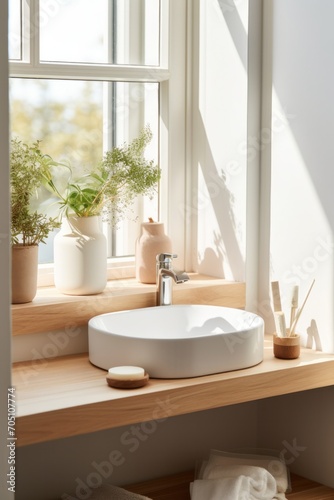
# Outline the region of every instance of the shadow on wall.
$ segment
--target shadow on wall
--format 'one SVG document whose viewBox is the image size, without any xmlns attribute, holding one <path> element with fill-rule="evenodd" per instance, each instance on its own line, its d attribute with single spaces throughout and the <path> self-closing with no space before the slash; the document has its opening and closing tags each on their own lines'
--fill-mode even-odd
<svg viewBox="0 0 334 500">
<path fill-rule="evenodd" d="M 204 274 L 208 273 L 208 270 L 212 269 L 215 274 L 225 279 L 224 266 L 224 258 L 222 249 L 220 244 L 216 244 L 216 252 L 211 248 L 206 248 L 202 257 L 198 252 L 198 260 L 199 264 L 198 268 L 198 272 Z M 221 235 L 217 239 L 222 240 Z M 214 231 L 215 240 L 216 240 L 216 234 Z"/>
<path fill-rule="evenodd" d="M 280 102 L 294 114 L 295 119 L 289 123 L 290 128 L 304 162 L 305 169 L 307 170 L 332 230 L 334 229 L 333 193 L 331 180 L 334 149 L 333 142 L 334 112 L 333 87 L 334 81 L 334 67 L 332 53 L 332 49 L 334 42 L 334 35 L 332 27 L 332 21 L 334 14 L 334 2 L 326 1 L 315 4 L 309 1 L 305 2 L 289 2 L 285 1 L 275 5 L 274 16 L 274 57 L 275 65 L 279 68 L 274 73 L 274 84 L 276 93 Z M 280 25 L 284 15 L 284 28 Z M 285 71 L 279 71 L 283 66 Z M 288 8 L 290 15 L 286 15 Z"/>
<path fill-rule="evenodd" d="M 245 281 L 245 268 L 244 253 L 241 241 L 245 239 L 243 234 L 238 235 L 238 227 L 236 218 L 237 210 L 233 194 L 228 187 L 228 170 L 221 169 L 210 144 L 205 121 L 199 107 L 196 111 L 197 147 L 196 163 L 200 166 L 202 175 L 204 181 L 205 197 L 209 197 L 208 201 L 215 220 L 215 227 L 210 235 L 207 224 L 210 220 L 203 219 L 203 227 L 207 232 L 208 240 L 210 237 L 210 244 L 197 255 L 198 267 L 199 272 L 218 276 L 237 281 Z M 216 15 L 222 15 L 230 32 L 239 57 L 245 70 L 247 69 L 247 49 L 248 45 L 246 32 L 236 5 L 237 0 L 217 0 L 217 4 L 212 4 Z M 227 144 L 226 154 L 224 153 L 226 159 L 233 146 Z M 201 209 L 200 205 L 202 200 L 198 199 L 197 204 L 199 217 Z M 221 112 L 222 106 L 217 106 L 214 112 Z M 201 197 L 202 187 L 198 186 L 198 193 Z M 214 106 L 214 101 L 208 101 L 208 106 Z M 244 182 L 245 171 L 242 171 L 242 182 Z M 201 82 L 201 77 L 199 73 L 197 81 Z M 229 97 L 225 95 L 224 99 L 228 101 Z M 224 148 L 223 141 L 220 148 Z M 241 152 L 234 152 L 239 156 Z M 239 142 L 236 147 L 240 146 Z"/>
<path fill-rule="evenodd" d="M 219 8 L 221 11 L 227 25 L 237 52 L 244 67 L 247 71 L 247 47 L 248 45 L 247 34 L 245 30 L 236 5 L 237 0 L 218 0 Z"/>
<path fill-rule="evenodd" d="M 312 0 L 291 2 L 287 0 L 273 3 L 273 89 L 272 126 L 266 144 L 261 130 L 258 137 L 264 141 L 262 145 L 276 148 L 273 153 L 273 173 L 282 177 L 282 169 L 286 173 L 284 187 L 286 196 L 291 195 L 291 214 L 284 219 L 279 207 L 271 207 L 276 210 L 273 231 L 278 231 L 285 222 L 290 232 L 296 227 L 299 246 L 308 244 L 312 237 L 316 240 L 320 230 L 311 208 L 312 200 L 305 199 L 303 181 L 313 197 L 314 191 L 331 230 L 328 236 L 328 258 L 333 258 L 334 211 L 333 206 L 332 171 L 334 148 L 333 136 L 334 118 L 334 102 L 333 98 L 334 68 L 332 53 L 334 38 L 332 23 L 334 12 L 334 3 L 330 0 L 316 3 Z M 247 35 L 238 11 L 239 0 L 217 0 L 218 7 L 225 21 L 239 57 L 246 70 L 247 66 L 247 56 L 244 49 L 247 45 Z M 310 318 L 307 329 L 307 347 L 322 348 L 316 319 Z M 295 149 L 285 150 L 281 158 L 278 154 L 283 135 L 292 138 L 295 144 Z M 292 261 L 296 268 L 304 262 L 297 254 L 296 262 Z M 318 275 L 320 282 L 323 278 L 316 268 L 314 275 Z M 325 304 L 324 308 L 331 309 L 331 304 Z M 305 213 L 312 216 L 309 222 Z M 280 278 L 284 280 L 284 275 L 281 271 Z M 272 237 L 272 246 L 276 244 Z M 301 252 L 301 258 L 306 256 Z M 278 252 L 278 259 L 282 257 Z M 281 241 L 284 235 L 280 234 Z"/>
<path fill-rule="evenodd" d="M 286 184 L 286 197 L 293 200 L 287 205 L 286 216 L 282 218 L 281 205 L 278 199 L 274 220 L 276 231 L 283 238 L 282 230 L 296 235 L 297 246 L 290 261 L 286 259 L 291 265 L 286 271 L 290 284 L 292 278 L 304 288 L 312 278 L 316 278 L 316 289 L 312 294 L 307 314 L 312 311 L 314 318 L 310 315 L 308 322 L 302 318 L 304 330 L 307 334 L 307 347 L 323 348 L 327 351 L 333 351 L 334 341 L 331 331 L 334 319 L 332 303 L 333 299 L 333 242 L 334 222 L 333 199 L 333 154 L 334 102 L 333 98 L 334 68 L 332 53 L 334 38 L 332 23 L 334 12 L 334 3 L 326 0 L 322 2 L 302 1 L 290 2 L 284 0 L 274 3 L 273 34 L 273 85 L 279 105 L 284 109 L 288 125 L 282 139 L 274 136 L 273 174 L 277 183 Z M 321 242 L 322 252 L 318 252 L 320 236 L 322 241 L 326 241 L 326 247 Z M 280 146 L 282 140 L 285 146 L 283 155 Z M 276 253 L 280 259 L 278 242 Z M 294 117 L 289 121 L 289 115 Z"/>
<path fill-rule="evenodd" d="M 237 237 L 235 216 L 234 215 L 234 198 L 226 183 L 226 176 L 223 170 L 218 174 L 216 164 L 209 143 L 204 123 L 201 116 L 198 121 L 198 132 L 201 139 L 201 146 L 198 150 L 198 163 L 201 167 L 202 173 L 206 187 L 210 197 L 210 202 L 219 226 L 219 233 L 214 232 L 214 243 L 216 252 L 211 248 L 207 248 L 202 257 L 198 256 L 199 262 L 199 272 L 205 269 L 206 274 L 211 270 L 213 275 L 225 276 L 224 269 L 224 263 L 228 264 L 231 271 L 232 276 L 235 281 L 244 281 L 245 264 L 244 260 Z"/>
</svg>

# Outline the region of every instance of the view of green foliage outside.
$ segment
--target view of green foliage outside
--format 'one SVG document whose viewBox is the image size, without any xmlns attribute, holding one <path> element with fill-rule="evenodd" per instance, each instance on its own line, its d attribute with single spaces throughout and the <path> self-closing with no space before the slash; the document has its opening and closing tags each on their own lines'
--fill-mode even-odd
<svg viewBox="0 0 334 500">
<path fill-rule="evenodd" d="M 60 192 L 64 193 L 71 174 L 71 179 L 76 179 L 96 168 L 101 163 L 103 156 L 103 134 L 114 135 L 112 116 L 108 117 L 104 116 L 103 100 L 106 82 L 94 81 L 34 79 L 22 78 L 10 78 L 10 86 L 11 137 L 27 143 L 39 141 L 42 153 L 50 155 L 56 162 L 70 165 L 70 169 L 63 167 L 54 168 L 54 180 Z M 125 122 L 130 124 L 132 133 L 136 135 L 135 129 L 139 121 L 143 99 L 149 96 L 151 117 L 157 118 L 158 86 L 151 84 L 144 89 L 143 84 L 118 82 L 120 98 L 112 104 L 113 112 L 117 112 L 117 119 L 120 124 L 120 132 L 125 131 Z M 137 217 L 143 217 L 142 209 L 137 205 L 129 210 L 129 217 L 124 227 L 120 224 L 113 228 L 112 244 L 109 256 L 133 255 L 134 242 L 138 232 Z M 44 188 L 40 188 L 35 208 L 43 206 L 44 211 L 53 218 L 59 210 L 59 199 Z M 48 263 L 53 261 L 53 233 L 45 245 L 41 245 L 39 253 L 39 263 Z M 157 196 L 154 201 L 146 200 L 147 208 L 151 216 L 157 212 Z M 147 156 L 151 159 L 153 155 L 151 150 Z M 158 134 L 155 126 L 154 131 L 155 139 Z M 126 136 L 124 142 L 133 139 Z"/>
<path fill-rule="evenodd" d="M 50 155 L 56 161 L 70 163 L 74 174 L 79 175 L 88 171 L 102 160 L 103 120 L 102 95 L 102 82 L 91 82 L 11 78 L 10 83 L 10 112 L 11 136 L 27 143 L 32 143 L 39 140 L 42 153 Z M 43 188 L 38 191 L 38 197 L 35 201 L 36 206 L 43 205 L 46 213 L 50 216 L 55 216 L 59 207 L 56 202 L 50 203 L 50 192 Z M 53 261 L 53 242 L 54 233 L 47 239 L 47 245 L 40 245 L 39 256 L 39 263 L 48 263 Z M 58 181 L 59 186 L 68 181 L 68 168 L 58 170 L 61 177 Z"/>
<path fill-rule="evenodd" d="M 69 0 L 65 2 L 51 2 L 44 0 L 28 3 L 18 0 L 9 0 L 9 56 L 12 66 L 10 70 L 10 115 L 11 137 L 28 144 L 39 141 L 41 152 L 49 155 L 57 162 L 67 164 L 72 168 L 58 168 L 52 174 L 60 191 L 68 185 L 70 175 L 74 180 L 95 169 L 103 158 L 103 149 L 121 145 L 136 138 L 143 127 L 149 124 L 154 136 L 147 150 L 147 156 L 157 162 L 159 150 L 159 84 L 155 82 L 144 82 L 140 74 L 138 81 L 110 81 L 109 72 L 105 73 L 105 81 L 94 80 L 95 65 L 105 64 L 105 70 L 109 64 L 124 65 L 159 66 L 160 42 L 160 3 L 155 0 L 141 0 L 134 2 L 99 0 Z M 157 194 L 153 199 L 146 197 L 138 197 L 129 213 L 129 218 L 120 225 L 104 228 L 108 235 L 109 257 L 133 255 L 135 238 L 138 231 L 138 221 L 151 217 L 158 218 L 159 202 Z M 58 208 L 57 201 L 47 189 L 40 188 L 36 202 L 48 215 L 54 216 Z M 39 263 L 53 262 L 52 234 L 45 245 L 40 246 Z M 76 70 L 80 64 L 89 64 L 89 72 Z M 37 52 L 35 43 L 28 43 L 36 34 L 39 40 Z M 31 63 L 31 71 L 27 77 L 25 62 Z M 48 64 L 53 64 L 52 79 L 49 75 Z"/>
<path fill-rule="evenodd" d="M 42 151 L 57 161 L 70 162 L 74 169 L 80 171 L 89 170 L 101 160 L 102 154 L 102 82 L 92 82 L 49 80 L 15 79 L 10 80 L 11 106 L 11 135 L 29 143 L 40 139 Z"/>
</svg>

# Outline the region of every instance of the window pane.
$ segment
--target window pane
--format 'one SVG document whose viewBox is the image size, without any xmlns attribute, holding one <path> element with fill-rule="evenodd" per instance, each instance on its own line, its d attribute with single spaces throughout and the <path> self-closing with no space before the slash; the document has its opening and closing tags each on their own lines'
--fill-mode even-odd
<svg viewBox="0 0 334 500">
<path fill-rule="evenodd" d="M 8 34 L 9 54 L 9 58 L 12 60 L 21 60 L 21 27 L 22 23 L 21 16 L 21 0 L 9 0 L 8 6 L 9 10 Z"/>
<path fill-rule="evenodd" d="M 104 149 L 111 149 L 112 145 L 121 145 L 137 137 L 144 125 L 149 124 L 153 133 L 153 139 L 147 150 L 147 158 L 158 163 L 158 84 L 146 83 L 128 83 L 122 82 L 114 83 L 82 81 L 47 80 L 12 78 L 10 85 L 11 134 L 24 141 L 32 142 L 40 139 L 42 152 L 49 154 L 57 161 L 70 162 L 77 175 L 87 172 L 101 160 Z M 133 255 L 135 239 L 139 230 L 139 222 L 151 217 L 157 220 L 158 214 L 158 202 L 157 197 L 153 200 L 137 200 L 129 212 L 129 217 L 114 230 L 107 226 L 109 246 L 109 256 Z M 40 263 L 53 262 L 53 252 L 52 237 L 46 245 L 40 245 Z M 40 194 L 39 201 L 49 207 L 50 194 L 46 191 Z M 49 209 L 51 216 L 56 213 L 53 205 L 53 212 Z M 68 178 L 66 173 L 64 181 Z"/>
<path fill-rule="evenodd" d="M 42 140 L 42 149 L 58 161 L 67 160 L 77 169 L 85 169 L 99 160 L 102 152 L 102 136 L 103 82 L 25 79 L 11 78 L 10 85 L 11 126 L 13 134 L 25 141 Z"/>
<path fill-rule="evenodd" d="M 160 8 L 160 0 L 114 0 L 114 12 L 112 30 L 114 52 L 111 55 L 111 61 L 115 64 L 152 65 L 159 65 Z"/>
<path fill-rule="evenodd" d="M 111 106 L 108 107 L 108 115 L 105 120 L 105 127 L 114 137 L 111 142 L 118 146 L 129 142 L 139 135 L 144 125 L 149 125 L 153 135 L 152 140 L 146 149 L 145 156 L 148 160 L 152 160 L 158 165 L 159 123 L 159 83 L 119 82 L 105 85 L 112 89 Z M 135 241 L 140 231 L 140 222 L 147 221 L 150 217 L 157 222 L 159 215 L 158 192 L 152 200 L 140 196 L 129 210 L 126 218 L 111 235 L 110 248 L 110 256 L 134 255 Z"/>
<path fill-rule="evenodd" d="M 160 4 L 159 0 L 68 0 L 63 3 L 55 2 L 50 10 L 50 0 L 40 0 L 40 20 L 41 26 L 40 37 L 40 52 L 42 61 L 125 64 L 146 65 L 159 65 L 159 20 Z"/>
</svg>

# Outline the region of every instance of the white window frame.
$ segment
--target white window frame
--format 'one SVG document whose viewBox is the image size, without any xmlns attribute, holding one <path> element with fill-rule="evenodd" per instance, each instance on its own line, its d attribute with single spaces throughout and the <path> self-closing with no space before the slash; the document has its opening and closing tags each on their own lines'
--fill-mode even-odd
<svg viewBox="0 0 334 500">
<path fill-rule="evenodd" d="M 186 126 L 187 93 L 186 88 L 188 67 L 187 62 L 187 46 L 185 42 L 189 25 L 189 6 L 187 0 L 161 0 L 160 66 L 149 66 L 94 64 L 80 64 L 76 66 L 64 63 L 39 62 L 39 38 L 38 27 L 34 21 L 34 12 L 39 12 L 39 0 L 23 0 L 23 15 L 28 16 L 36 36 L 31 37 L 26 33 L 22 33 L 29 42 L 22 52 L 23 61 L 9 63 L 9 77 L 52 78 L 118 82 L 156 82 L 160 83 L 159 101 L 160 113 L 159 124 L 160 132 L 159 155 L 159 164 L 162 170 L 162 175 L 160 183 L 159 216 L 172 240 L 175 251 L 178 255 L 178 268 L 187 269 L 186 252 L 186 227 L 184 213 L 186 198 L 187 143 Z M 108 279 L 126 278 L 135 276 L 134 257 L 108 259 Z M 38 286 L 48 286 L 53 284 L 53 264 L 40 264 L 39 269 Z"/>
</svg>

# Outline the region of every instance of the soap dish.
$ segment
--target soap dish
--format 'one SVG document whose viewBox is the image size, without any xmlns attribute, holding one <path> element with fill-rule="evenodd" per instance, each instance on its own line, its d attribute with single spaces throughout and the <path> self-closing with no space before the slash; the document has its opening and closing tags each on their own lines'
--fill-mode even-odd
<svg viewBox="0 0 334 500">
<path fill-rule="evenodd" d="M 120 366 L 118 367 L 114 367 L 109 369 L 106 379 L 109 386 L 111 387 L 123 389 L 130 389 L 137 388 L 145 386 L 148 382 L 149 376 L 142 367 L 126 366 Z"/>
<path fill-rule="evenodd" d="M 141 387 L 145 386 L 148 383 L 149 377 L 148 373 L 147 375 L 146 373 L 142 379 L 128 380 L 119 380 L 111 378 L 108 375 L 106 378 L 107 382 L 110 387 L 122 389 L 132 389 Z"/>
</svg>

